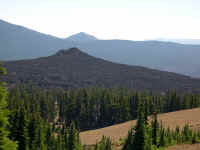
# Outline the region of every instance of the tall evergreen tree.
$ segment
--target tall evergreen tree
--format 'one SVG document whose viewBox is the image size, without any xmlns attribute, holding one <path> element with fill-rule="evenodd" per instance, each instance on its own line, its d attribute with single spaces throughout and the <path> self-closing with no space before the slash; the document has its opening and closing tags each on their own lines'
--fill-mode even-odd
<svg viewBox="0 0 200 150">
<path fill-rule="evenodd" d="M 167 144 L 167 140 L 165 134 L 165 130 L 161 130 L 160 139 L 160 144 L 158 144 L 162 147 L 165 147 Z"/>
<path fill-rule="evenodd" d="M 152 139 L 153 145 L 154 145 L 158 146 L 159 144 L 159 125 L 157 115 L 157 113 L 154 113 L 154 119 L 152 125 Z"/>
<path fill-rule="evenodd" d="M 148 99 L 145 99 L 145 107 L 144 112 L 145 124 L 148 125 L 148 121 L 149 109 L 149 103 Z"/>
<path fill-rule="evenodd" d="M 9 137 L 13 140 L 18 142 L 18 150 L 28 150 L 28 138 L 27 125 L 27 121 L 24 108 L 22 108 L 19 110 L 14 111 L 10 117 L 9 122 L 10 120 L 10 127 L 9 125 L 10 133 Z"/>
<path fill-rule="evenodd" d="M 136 129 L 132 128 L 131 128 L 128 133 L 128 137 L 127 137 L 123 146 L 122 150 L 132 150 L 132 147 L 134 147 L 133 143 L 134 141 L 134 130 Z"/>
<path fill-rule="evenodd" d="M 148 150 L 149 148 L 148 142 L 148 138 L 151 138 L 149 137 L 148 136 L 147 128 L 146 126 L 144 114 L 144 107 L 141 103 L 140 105 L 138 115 L 137 126 L 136 124 L 135 134 L 132 150 Z M 150 146 L 151 148 L 151 145 Z"/>
<path fill-rule="evenodd" d="M 38 114 L 35 114 L 32 118 L 29 123 L 28 129 L 29 141 L 29 146 L 30 150 L 46 150 L 47 148 L 45 144 L 45 140 L 44 127 L 42 124 L 42 120 Z"/>
<path fill-rule="evenodd" d="M 69 133 L 68 144 L 68 149 L 71 150 L 82 150 L 82 146 L 80 142 L 79 133 L 76 129 L 75 126 L 74 122 L 72 122 L 69 129 Z"/>
<path fill-rule="evenodd" d="M 51 150 L 55 149 L 55 142 L 54 144 L 55 140 L 53 133 L 52 127 L 49 125 L 46 130 L 45 138 L 45 142 L 47 149 L 47 150 Z"/>
<path fill-rule="evenodd" d="M 7 129 L 6 128 L 8 124 L 8 112 L 7 105 L 6 101 L 7 91 L 2 82 L 0 82 L 0 150 L 16 150 L 17 148 L 17 144 L 9 139 L 8 136 L 9 133 Z M 6 73 L 4 67 L 3 69 L 0 65 L 0 76 Z"/>
</svg>

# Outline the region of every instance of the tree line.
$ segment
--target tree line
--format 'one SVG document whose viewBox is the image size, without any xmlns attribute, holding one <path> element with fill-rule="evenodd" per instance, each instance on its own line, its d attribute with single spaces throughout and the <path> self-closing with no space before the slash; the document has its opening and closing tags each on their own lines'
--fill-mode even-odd
<svg viewBox="0 0 200 150">
<path fill-rule="evenodd" d="M 73 122 L 82 131 L 84 130 L 100 128 L 127 121 L 137 119 L 139 104 L 141 103 L 145 105 L 147 115 L 152 115 L 155 109 L 160 113 L 170 112 L 179 110 L 195 108 L 200 106 L 200 95 L 198 94 L 187 93 L 180 95 L 173 91 L 169 91 L 163 94 L 154 94 L 150 92 L 138 92 L 131 89 L 121 88 L 114 88 L 110 89 L 102 88 L 96 88 L 78 89 L 65 91 L 60 89 L 48 90 L 43 89 L 36 87 L 32 85 L 29 86 L 23 85 L 9 90 L 8 99 L 8 109 L 13 110 L 23 107 L 23 108 L 29 116 L 34 114 L 38 114 L 45 122 L 52 123 L 56 120 L 57 124 L 62 123 L 68 126 Z"/>
</svg>

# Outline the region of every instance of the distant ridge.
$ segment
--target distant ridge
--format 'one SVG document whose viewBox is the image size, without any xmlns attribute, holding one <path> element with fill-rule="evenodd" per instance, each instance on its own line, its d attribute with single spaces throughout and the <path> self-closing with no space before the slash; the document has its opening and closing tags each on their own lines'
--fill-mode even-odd
<svg viewBox="0 0 200 150">
<path fill-rule="evenodd" d="M 8 23 L 8 22 L 1 20 L 0 21 L 0 60 L 12 60 L 27 59 L 40 57 L 44 56 L 53 55 L 56 51 L 58 49 L 70 48 L 76 44 L 72 41 L 65 40 L 57 37 L 41 33 L 25 27 Z"/>
<path fill-rule="evenodd" d="M 76 47 L 82 50 L 90 55 L 110 61 L 123 64 L 142 66 L 156 69 L 165 71 L 174 72 L 181 74 L 188 75 L 194 77 L 200 78 L 200 45 L 187 45 L 170 42 L 152 41 L 139 41 L 117 40 L 101 40 L 82 32 L 78 34 L 75 34 L 71 40 L 67 38 L 63 39 L 52 36 L 45 34 L 20 26 L 8 23 L 4 21 L 0 21 L 0 60 L 12 60 L 29 59 L 41 57 L 51 56 L 55 54 L 59 49 L 67 49 L 72 47 Z"/>
<path fill-rule="evenodd" d="M 94 40 L 98 40 L 96 37 L 83 32 L 80 32 L 80 33 L 73 35 L 65 39 L 70 40 L 71 40 L 75 42 L 89 42 Z"/>
<path fill-rule="evenodd" d="M 55 54 L 51 56 L 28 60 L 10 61 L 3 63 L 7 69 L 8 75 L 4 79 L 4 81 L 7 81 L 9 86 L 14 86 L 18 83 L 27 83 L 31 82 L 36 84 L 44 88 L 62 88 L 66 89 L 77 88 L 82 88 L 92 86 L 115 87 L 124 87 L 133 88 L 137 90 L 149 90 L 157 92 L 166 92 L 168 89 L 175 90 L 178 92 L 182 92 L 186 91 L 191 92 L 199 92 L 200 88 L 200 80 L 190 78 L 190 77 L 177 74 L 173 73 L 160 71 L 137 66 L 132 66 L 114 63 L 97 58 L 91 56 L 77 48 L 72 48 L 65 50 L 60 50 Z"/>
<path fill-rule="evenodd" d="M 155 40 L 159 41 L 168 42 L 173 42 L 183 44 L 196 45 L 200 45 L 200 39 L 172 39 L 160 38 Z"/>
</svg>

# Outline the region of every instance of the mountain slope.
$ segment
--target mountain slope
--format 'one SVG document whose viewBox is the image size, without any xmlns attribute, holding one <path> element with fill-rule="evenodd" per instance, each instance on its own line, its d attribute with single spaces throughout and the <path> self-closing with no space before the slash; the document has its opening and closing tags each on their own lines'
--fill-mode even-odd
<svg viewBox="0 0 200 150">
<path fill-rule="evenodd" d="M 51 55 L 55 53 L 57 49 L 66 48 L 68 48 L 74 45 L 74 42 L 65 40 L 52 36 L 40 33 L 21 26 L 14 25 L 6 22 L 2 20 L 0 20 L 0 60 L 6 60 L 23 59 L 34 58 L 44 56 Z"/>
<path fill-rule="evenodd" d="M 190 77 L 179 75 L 174 73 L 164 72 L 136 66 L 132 66 L 114 63 L 97 58 L 96 58 L 85 53 L 76 48 L 70 48 L 72 49 L 58 51 L 56 54 L 48 57 L 44 57 L 36 59 L 4 62 L 6 69 L 7 67 L 8 74 L 5 80 L 11 85 L 19 82 L 23 82 L 27 83 L 31 81 L 37 84 L 42 87 L 49 88 L 55 88 L 59 87 L 68 89 L 69 88 L 75 88 L 93 86 L 100 86 L 109 87 L 118 86 L 134 88 L 138 90 L 143 90 L 145 89 L 155 91 L 166 91 L 169 89 L 175 89 L 180 92 L 185 91 L 199 91 L 200 87 L 200 80 L 190 78 Z"/>
<path fill-rule="evenodd" d="M 200 45 L 185 45 L 174 43 L 167 42 L 151 41 L 139 41 L 133 42 L 135 41 L 117 40 L 99 40 L 88 43 L 82 43 L 78 45 L 78 47 L 87 51 L 90 55 L 97 56 L 104 59 L 124 64 L 136 65 L 148 67 L 160 70 L 169 71 L 192 76 L 196 77 L 200 77 L 200 62 L 199 58 L 200 52 Z"/>
<path fill-rule="evenodd" d="M 134 121 L 130 121 L 123 123 L 107 127 L 99 129 L 81 132 L 80 135 L 81 140 L 83 144 L 89 145 L 93 145 L 96 144 L 96 141 L 100 141 L 103 135 L 109 137 L 116 142 L 119 142 L 120 138 L 125 138 L 127 135 L 129 130 L 132 126 L 136 125 L 136 120 L 132 120 Z M 187 124 L 191 127 L 195 129 L 199 129 L 200 127 L 200 122 L 199 118 L 200 110 L 199 108 L 195 109 L 183 110 L 180 111 L 172 112 L 158 115 L 159 122 L 160 121 L 162 121 L 163 125 L 167 128 L 169 127 L 174 129 L 178 126 L 182 128 L 185 124 Z"/>
<path fill-rule="evenodd" d="M 132 65 L 136 65 L 143 66 L 166 71 L 174 72 L 191 76 L 196 77 L 200 77 L 200 45 L 184 45 L 175 43 L 154 41 L 137 41 L 115 40 L 98 40 L 94 37 L 86 34 L 85 33 L 81 33 L 74 35 L 69 38 L 65 39 L 58 38 L 37 32 L 23 27 L 14 25 L 0 20 L 0 60 L 5 60 L 26 59 L 35 58 L 43 56 L 48 56 L 52 55 L 59 49 L 66 49 L 72 47 L 77 47 L 82 49 L 90 55 L 114 62 Z"/>
</svg>

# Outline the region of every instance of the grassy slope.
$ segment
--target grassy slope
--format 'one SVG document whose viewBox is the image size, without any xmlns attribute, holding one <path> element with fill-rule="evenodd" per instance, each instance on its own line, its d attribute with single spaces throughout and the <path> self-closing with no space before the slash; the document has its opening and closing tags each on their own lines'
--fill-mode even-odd
<svg viewBox="0 0 200 150">
<path fill-rule="evenodd" d="M 134 119 L 133 121 L 129 121 L 121 124 L 111 126 L 104 128 L 82 132 L 80 134 L 81 140 L 83 144 L 88 145 L 92 145 L 96 143 L 96 141 L 99 141 L 103 135 L 110 137 L 115 141 L 117 142 L 122 138 L 126 136 L 130 127 L 134 125 L 135 125 L 136 121 Z M 167 127 L 174 128 L 177 126 L 183 127 L 187 122 L 192 128 L 200 128 L 200 108 L 197 109 L 185 110 L 163 114 L 159 115 L 159 119 L 162 120 L 163 124 Z"/>
<path fill-rule="evenodd" d="M 193 145 L 187 144 L 183 144 L 185 145 L 179 145 L 170 147 L 167 149 L 165 150 L 200 150 L 200 144 L 191 144 Z"/>
</svg>

